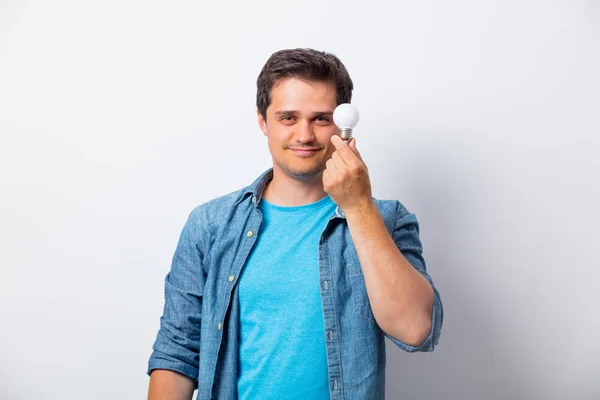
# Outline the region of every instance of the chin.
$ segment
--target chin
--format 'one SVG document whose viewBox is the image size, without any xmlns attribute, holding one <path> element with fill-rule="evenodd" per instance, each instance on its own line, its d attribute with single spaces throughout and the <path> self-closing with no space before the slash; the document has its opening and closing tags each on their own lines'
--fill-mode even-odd
<svg viewBox="0 0 600 400">
<path fill-rule="evenodd" d="M 310 180 L 318 176 L 322 175 L 324 169 L 322 166 L 304 167 L 288 165 L 283 165 L 278 163 L 278 165 L 283 172 L 297 180 Z"/>
</svg>

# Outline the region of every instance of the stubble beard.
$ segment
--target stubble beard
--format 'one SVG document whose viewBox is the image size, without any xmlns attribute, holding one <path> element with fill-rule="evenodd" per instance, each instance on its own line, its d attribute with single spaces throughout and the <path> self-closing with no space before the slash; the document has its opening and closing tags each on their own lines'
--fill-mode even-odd
<svg viewBox="0 0 600 400">
<path fill-rule="evenodd" d="M 275 160 L 278 167 L 286 174 L 294 179 L 301 181 L 309 181 L 321 175 L 325 169 L 325 160 L 321 159 L 316 164 L 311 167 L 295 167 L 291 165 L 283 160 Z"/>
</svg>

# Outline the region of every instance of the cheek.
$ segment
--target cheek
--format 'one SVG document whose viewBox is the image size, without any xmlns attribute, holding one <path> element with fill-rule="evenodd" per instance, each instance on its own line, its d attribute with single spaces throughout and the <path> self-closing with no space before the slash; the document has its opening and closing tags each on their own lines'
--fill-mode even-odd
<svg viewBox="0 0 600 400">
<path fill-rule="evenodd" d="M 281 148 L 281 144 L 277 141 L 275 137 L 271 136 L 267 136 L 268 146 L 271 153 L 278 152 Z"/>
<path fill-rule="evenodd" d="M 275 142 L 284 142 L 290 138 L 293 134 L 293 128 L 287 126 L 279 125 L 269 130 L 269 137 Z"/>
<path fill-rule="evenodd" d="M 335 151 L 335 147 L 334 146 L 331 142 L 331 138 L 339 133 L 339 132 L 336 127 L 333 129 L 329 129 L 323 137 L 321 141 L 322 144 L 328 148 L 328 153 L 331 154 Z"/>
<path fill-rule="evenodd" d="M 333 146 L 331 143 L 331 137 L 339 133 L 335 126 L 332 127 L 321 127 L 314 130 L 315 135 L 318 141 L 323 145 L 329 146 Z"/>
<path fill-rule="evenodd" d="M 267 137 L 268 145 L 271 150 L 279 151 L 287 144 L 289 140 L 289 136 L 286 129 L 278 128 L 280 129 L 269 129 Z"/>
</svg>

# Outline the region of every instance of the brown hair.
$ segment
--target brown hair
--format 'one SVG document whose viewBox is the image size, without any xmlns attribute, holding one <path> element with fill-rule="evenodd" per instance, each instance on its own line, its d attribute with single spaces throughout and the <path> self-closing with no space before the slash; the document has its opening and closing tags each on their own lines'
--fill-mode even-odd
<svg viewBox="0 0 600 400">
<path fill-rule="evenodd" d="M 285 78 L 295 77 L 300 79 L 332 83 L 336 87 L 337 99 L 337 104 L 350 103 L 352 95 L 353 83 L 345 67 L 338 57 L 333 54 L 311 49 L 291 49 L 274 52 L 263 67 L 257 79 L 257 90 L 256 105 L 262 116 L 266 119 L 266 111 L 271 101 L 271 91 L 278 81 Z"/>
</svg>

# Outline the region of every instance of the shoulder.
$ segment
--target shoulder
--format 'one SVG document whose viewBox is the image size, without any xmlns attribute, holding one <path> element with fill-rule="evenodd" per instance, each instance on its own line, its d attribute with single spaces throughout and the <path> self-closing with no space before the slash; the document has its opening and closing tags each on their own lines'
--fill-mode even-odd
<svg viewBox="0 0 600 400">
<path fill-rule="evenodd" d="M 391 232 L 404 226 L 413 225 L 418 226 L 416 215 L 411 212 L 398 200 L 384 200 L 374 199 L 376 205 L 386 225 Z"/>
<path fill-rule="evenodd" d="M 396 200 L 387 200 L 373 199 L 379 211 L 384 219 L 389 218 L 394 219 L 392 220 L 401 219 L 411 213 L 408 210 L 400 201 Z"/>
<path fill-rule="evenodd" d="M 219 224 L 223 221 L 228 221 L 235 220 L 235 214 L 239 212 L 245 213 L 250 211 L 252 205 L 249 200 L 257 189 L 260 191 L 272 176 L 272 169 L 270 168 L 261 174 L 253 183 L 238 190 L 218 197 L 198 206 L 191 212 L 190 216 L 195 219 L 210 224 Z"/>
<path fill-rule="evenodd" d="M 197 206 L 189 213 L 184 230 L 191 239 L 197 242 L 202 250 L 206 251 L 211 248 L 213 242 L 223 227 L 233 227 L 239 219 L 238 216 L 239 206 L 243 204 L 242 200 L 246 193 L 243 188 L 240 190 L 221 196 L 204 203 Z"/>
<path fill-rule="evenodd" d="M 219 223 L 222 219 L 226 218 L 240 201 L 244 198 L 247 193 L 247 188 L 246 187 L 236 191 L 220 196 L 197 206 L 190 212 L 190 218 L 196 221 L 205 223 L 206 224 L 210 224 Z"/>
</svg>

